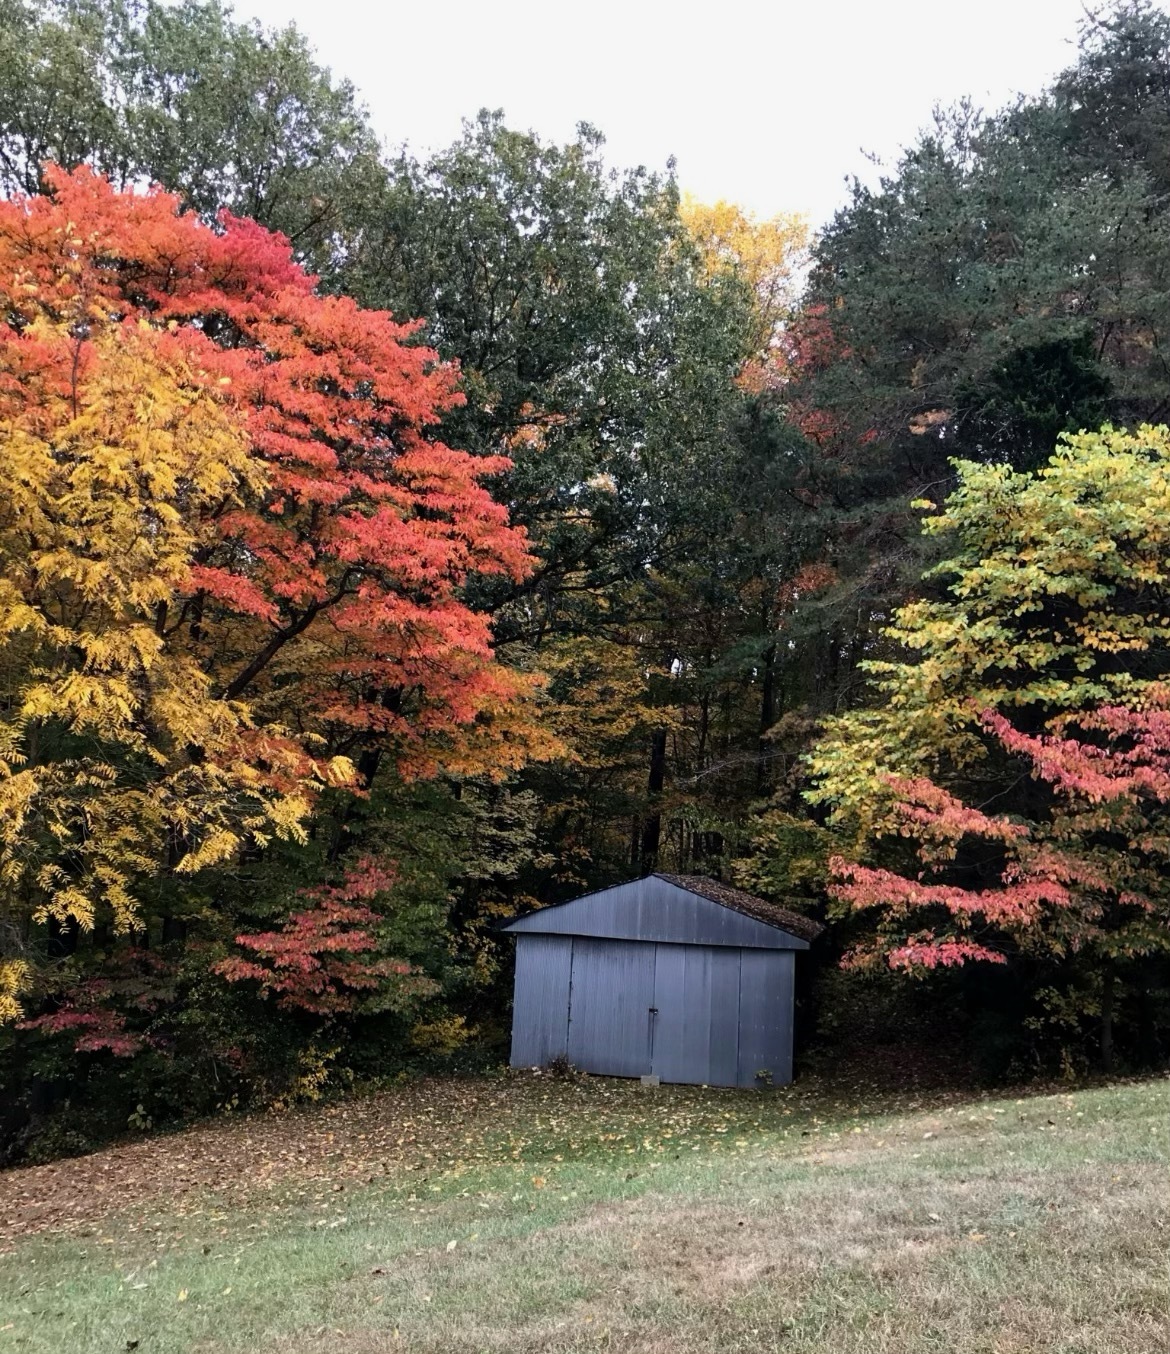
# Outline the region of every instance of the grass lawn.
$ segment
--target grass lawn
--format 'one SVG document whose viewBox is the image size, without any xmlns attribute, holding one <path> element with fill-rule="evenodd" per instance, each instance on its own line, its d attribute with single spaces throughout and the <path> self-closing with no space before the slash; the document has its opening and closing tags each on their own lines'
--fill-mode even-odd
<svg viewBox="0 0 1170 1354">
<path fill-rule="evenodd" d="M 0 1354 L 121 1354 L 327 1351 L 543 1354 L 595 1351 L 689 1354 L 729 1351 L 1010 1354 L 1153 1354 L 1170 1348 L 1170 1080 L 1019 1099 L 954 1098 L 915 1105 L 859 1105 L 812 1086 L 759 1094 L 528 1077 L 470 1082 L 420 1082 L 361 1101 L 296 1114 L 228 1121 L 70 1161 L 0 1174 Z"/>
</svg>

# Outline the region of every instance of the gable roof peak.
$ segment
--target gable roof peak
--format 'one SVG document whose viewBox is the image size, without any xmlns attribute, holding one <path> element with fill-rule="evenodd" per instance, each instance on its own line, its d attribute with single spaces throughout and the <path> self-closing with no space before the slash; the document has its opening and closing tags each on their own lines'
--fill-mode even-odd
<svg viewBox="0 0 1170 1354">
<path fill-rule="evenodd" d="M 782 930 L 810 942 L 816 939 L 825 928 L 811 918 L 705 875 L 656 871 L 654 877 L 753 919 Z"/>
</svg>

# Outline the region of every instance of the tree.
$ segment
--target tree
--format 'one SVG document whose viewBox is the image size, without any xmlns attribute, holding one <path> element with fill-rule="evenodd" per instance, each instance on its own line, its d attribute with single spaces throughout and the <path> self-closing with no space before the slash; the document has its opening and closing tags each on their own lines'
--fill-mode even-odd
<svg viewBox="0 0 1170 1354">
<path fill-rule="evenodd" d="M 838 581 L 823 592 L 819 609 L 824 678 L 816 706 L 829 711 L 857 701 L 856 660 L 873 647 L 896 607 L 914 592 L 936 538 L 919 536 L 907 505 L 917 497 L 943 495 L 954 481 L 953 458 L 1032 469 L 1044 464 L 1061 432 L 1163 421 L 1170 406 L 1170 382 L 1164 359 L 1170 231 L 1163 180 L 1165 101 L 1170 33 L 1167 17 L 1152 5 L 1124 3 L 1096 9 L 1082 27 L 1077 58 L 1047 92 L 986 113 L 967 101 L 938 113 L 934 123 L 870 184 L 855 183 L 849 201 L 814 242 L 804 304 L 779 345 L 780 400 L 805 439 L 791 466 L 791 500 L 803 510 L 804 564 L 830 568 Z"/>
<path fill-rule="evenodd" d="M 1170 430 L 1146 427 L 1131 435 L 1110 430 L 1067 438 L 1046 467 L 1033 473 L 960 461 L 959 486 L 924 529 L 950 548 L 948 557 L 930 572 L 940 592 L 903 606 L 886 634 L 902 653 L 864 662 L 875 703 L 832 720 L 809 762 L 815 781 L 808 798 L 825 809 L 846 847 L 833 864 L 838 902 L 876 917 L 877 927 L 851 958 L 915 970 L 1032 955 L 1056 972 L 1080 965 L 1095 976 L 1104 1050 L 1111 1052 L 1115 977 L 1140 978 L 1142 960 L 1170 952 L 1170 895 L 1165 888 L 1170 757 L 1166 678 L 1170 670 L 1170 574 L 1166 569 L 1170 499 Z"/>
<path fill-rule="evenodd" d="M 28 918 L 70 933 L 106 922 L 121 932 L 138 925 L 141 883 L 162 872 L 192 875 L 279 835 L 301 836 L 319 790 L 332 783 L 366 791 L 387 751 L 400 774 L 432 774 L 449 760 L 483 766 L 462 737 L 471 730 L 497 773 L 523 759 L 527 725 L 508 714 L 532 684 L 494 663 L 489 622 L 462 599 L 473 575 L 500 571 L 519 579 L 529 566 L 523 539 L 478 481 L 508 464 L 455 451 L 426 435 L 457 396 L 453 373 L 387 316 L 317 292 L 281 238 L 225 213 L 213 231 L 164 193 L 119 193 L 93 172 L 47 170 L 52 194 L 0 203 L 3 483 L 0 511 L 0 633 L 4 679 L 2 864 L 9 882 L 7 931 L 29 959 Z"/>
<path fill-rule="evenodd" d="M 78 335 L 75 316 L 54 323 L 43 314 L 4 335 L 4 453 L 0 463 L 0 632 L 3 636 L 6 716 L 0 730 L 0 862 L 9 891 L 8 932 L 19 936 L 22 919 L 90 930 L 100 915 L 123 933 L 138 921 L 133 882 L 166 862 L 185 873 L 220 863 L 245 840 L 302 834 L 310 801 L 321 785 L 350 775 L 345 763 L 311 757 L 274 726 L 257 725 L 244 705 L 215 698 L 207 675 L 190 653 L 161 636 L 154 617 L 188 587 L 190 570 L 201 551 L 216 544 L 215 513 L 241 508 L 246 497 L 264 492 L 266 477 L 206 366 L 208 343 L 195 330 L 179 334 L 126 322 L 86 341 Z"/>
<path fill-rule="evenodd" d="M 529 533 L 538 568 L 519 586 L 492 579 L 481 595 L 495 610 L 504 655 L 550 673 L 551 719 L 568 747 L 567 756 L 524 772 L 520 783 L 540 799 L 538 872 L 523 874 L 521 889 L 532 894 L 609 881 L 648 864 L 656 829 L 663 860 L 691 851 L 701 813 L 681 826 L 697 795 L 682 789 L 716 746 L 706 732 L 682 733 L 676 698 L 711 729 L 710 692 L 697 695 L 697 670 L 709 660 L 703 632 L 719 601 L 739 588 L 764 537 L 747 546 L 737 532 L 745 480 L 767 460 L 769 493 L 788 448 L 779 437 L 744 451 L 746 395 L 736 381 L 764 338 L 761 306 L 778 298 L 787 233 L 724 208 L 746 259 L 708 239 L 708 255 L 681 218 L 673 176 L 609 170 L 599 133 L 583 126 L 572 143 L 560 147 L 509 129 L 499 114 L 482 113 L 453 146 L 422 164 L 405 155 L 396 163 L 381 232 L 371 232 L 354 275 L 359 292 L 370 301 L 429 317 L 424 334 L 444 356 L 459 359 L 469 400 L 445 419 L 445 435 L 487 455 L 506 448 L 514 466 L 494 487 Z M 741 700 L 749 654 L 720 672 L 717 702 Z M 749 716 L 746 784 L 754 789 L 759 715 Z M 713 778 L 693 782 L 714 798 L 727 782 Z M 677 659 L 683 681 L 665 679 Z"/>
<path fill-rule="evenodd" d="M 1104 169 L 1116 184 L 1135 175 L 1148 176 L 1155 190 L 1162 194 L 1170 184 L 1170 165 L 1166 148 L 1170 119 L 1166 98 L 1166 75 L 1170 62 L 1170 15 L 1148 0 L 1118 0 L 1085 16 L 1076 64 L 1061 74 L 1054 87 L 1054 100 L 1068 124 L 1067 151 L 1086 168 Z"/>
<path fill-rule="evenodd" d="M 740 379 L 749 389 L 760 389 L 776 376 L 775 350 L 781 341 L 783 325 L 793 316 L 798 300 L 798 273 L 806 260 L 809 237 L 808 221 L 798 215 L 784 214 L 760 221 L 737 205 L 723 200 L 707 205 L 685 193 L 680 204 L 680 217 L 701 251 L 708 277 L 727 270 L 749 286 L 754 304 L 750 339 L 751 356 Z"/>
<path fill-rule="evenodd" d="M 502 114 L 483 111 L 452 146 L 421 163 L 404 152 L 391 167 L 392 181 L 379 224 L 368 232 L 350 277 L 357 296 L 396 312 L 426 316 L 424 336 L 444 358 L 459 361 L 468 401 L 445 416 L 444 435 L 480 455 L 509 454 L 514 466 L 496 485 L 497 494 L 528 533 L 539 566 L 520 588 L 495 588 L 488 595 L 505 637 L 539 644 L 547 633 L 585 633 L 630 594 L 628 581 L 663 556 L 684 552 L 720 473 L 727 421 L 738 407 L 732 378 L 743 362 L 750 298 L 743 284 L 725 271 L 708 281 L 698 252 L 680 220 L 674 179 L 638 170 L 620 174 L 605 166 L 601 134 L 584 124 L 564 147 L 506 127 Z"/>
<path fill-rule="evenodd" d="M 355 1012 L 401 1007 L 438 991 L 438 985 L 403 960 L 382 955 L 377 930 L 382 919 L 369 902 L 394 888 L 394 876 L 374 858 L 357 861 L 340 885 L 328 885 L 305 891 L 306 907 L 291 914 L 278 931 L 237 936 L 237 944 L 250 954 L 249 958 L 234 957 L 220 961 L 215 970 L 234 982 L 254 980 L 263 996 L 275 996 L 279 1005 L 327 1017 Z"/>
<path fill-rule="evenodd" d="M 46 187 L 42 166 L 88 164 L 122 188 L 156 181 L 210 220 L 223 206 L 288 235 L 299 257 L 334 284 L 385 181 L 377 140 L 351 86 L 317 65 L 305 40 L 292 25 L 276 32 L 233 20 L 219 0 L 185 0 L 177 6 L 150 0 L 6 0 L 0 6 L 0 191 L 34 193 Z"/>
</svg>

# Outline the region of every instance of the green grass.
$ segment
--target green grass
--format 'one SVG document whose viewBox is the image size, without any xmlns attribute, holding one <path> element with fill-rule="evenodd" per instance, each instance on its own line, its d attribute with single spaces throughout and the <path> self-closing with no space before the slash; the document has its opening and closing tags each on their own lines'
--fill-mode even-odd
<svg viewBox="0 0 1170 1354">
<path fill-rule="evenodd" d="M 1151 1354 L 1170 1345 L 1170 1081 L 1021 1099 L 960 1101 L 869 1116 L 864 1107 L 807 1090 L 759 1094 L 530 1081 L 426 1083 L 349 1106 L 210 1128 L 0 1177 L 0 1212 L 25 1221 L 0 1261 L 0 1351 L 228 1354 L 228 1350 L 549 1354 L 602 1350 L 670 1354 L 742 1351 L 1007 1354 Z"/>
</svg>

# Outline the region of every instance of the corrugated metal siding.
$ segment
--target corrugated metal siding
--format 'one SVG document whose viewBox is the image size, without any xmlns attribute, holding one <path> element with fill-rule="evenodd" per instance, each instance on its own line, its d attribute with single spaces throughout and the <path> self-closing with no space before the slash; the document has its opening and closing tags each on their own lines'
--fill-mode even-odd
<svg viewBox="0 0 1170 1354">
<path fill-rule="evenodd" d="M 808 949 L 808 942 L 693 893 L 656 876 L 627 883 L 522 917 L 505 928 L 516 933 L 570 934 L 618 939 L 762 949 Z"/>
<path fill-rule="evenodd" d="M 711 951 L 711 1001 L 709 1017 L 711 1027 L 710 1084 L 735 1085 L 739 1037 L 738 1024 L 739 1004 L 740 968 L 743 951 L 718 950 Z M 762 955 L 771 955 L 772 951 L 762 951 Z"/>
<path fill-rule="evenodd" d="M 682 1082 L 690 1080 L 689 1073 L 695 1065 L 707 1063 L 708 1049 L 707 993 L 700 991 L 701 979 L 698 966 L 689 966 L 690 947 L 658 944 L 655 949 L 654 1018 L 652 1024 L 651 1070 L 665 1081 Z"/>
<path fill-rule="evenodd" d="M 650 1073 L 651 1008 L 654 1004 L 654 946 L 637 942 L 574 938 L 569 1014 L 568 1053 L 571 1063 L 584 1071 L 617 1076 L 638 1076 Z"/>
<path fill-rule="evenodd" d="M 740 951 L 723 948 L 658 944 L 656 948 L 655 1007 L 652 1071 L 667 1082 L 732 1086 L 737 1084 L 738 1006 Z"/>
<path fill-rule="evenodd" d="M 581 1070 L 603 1075 L 638 1076 L 652 1071 L 666 1082 L 753 1087 L 759 1071 L 768 1069 L 776 1086 L 791 1081 L 794 955 L 789 951 L 669 944 L 550 935 L 518 936 L 512 1055 L 513 1066 L 543 1065 L 562 1052 Z"/>
<path fill-rule="evenodd" d="M 791 954 L 744 950 L 741 955 L 738 1026 L 739 1031 L 738 1084 L 748 1086 L 756 1084 L 757 1073 L 763 1070 L 770 1072 L 773 1085 L 787 1084 L 792 1078 L 793 1007 L 794 960 Z"/>
<path fill-rule="evenodd" d="M 566 1054 L 571 972 L 572 939 L 560 936 L 529 935 L 517 938 L 511 1065 L 522 1067 L 543 1066 L 556 1056 Z"/>
</svg>

